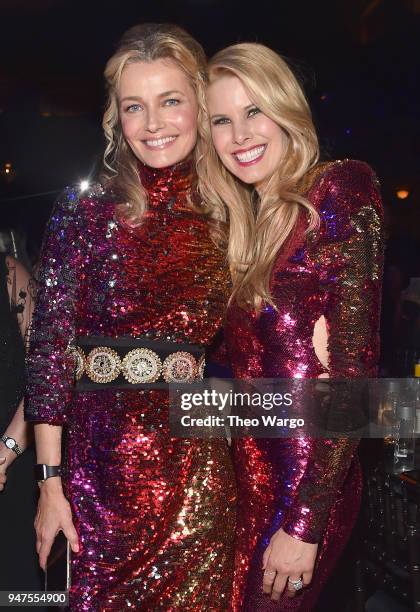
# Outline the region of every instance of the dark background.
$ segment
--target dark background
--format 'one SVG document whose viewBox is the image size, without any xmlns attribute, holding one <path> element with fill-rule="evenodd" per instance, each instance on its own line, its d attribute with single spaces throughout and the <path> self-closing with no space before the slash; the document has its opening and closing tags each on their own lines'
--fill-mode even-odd
<svg viewBox="0 0 420 612">
<path fill-rule="evenodd" d="M 171 21 L 183 26 L 201 41 L 209 55 L 227 44 L 240 41 L 259 41 L 272 47 L 290 60 L 300 75 L 313 109 L 325 158 L 358 158 L 370 162 L 380 178 L 386 211 L 388 240 L 385 288 L 389 303 L 385 301 L 383 329 L 391 325 L 399 293 L 408 283 L 409 277 L 420 276 L 419 252 L 420 86 L 420 0 L 256 0 L 252 2 L 232 0 L 176 0 L 101 2 L 94 0 L 0 0 L 0 227 L 13 227 L 25 238 L 31 261 L 36 260 L 44 227 L 56 195 L 64 186 L 92 176 L 99 169 L 103 146 L 101 120 L 104 102 L 102 72 L 122 33 L 130 26 L 143 21 Z M 408 198 L 398 199 L 397 190 L 407 190 Z"/>
<path fill-rule="evenodd" d="M 36 261 L 44 227 L 56 195 L 64 186 L 92 176 L 99 169 L 103 145 L 101 123 L 104 99 L 102 70 L 124 30 L 137 23 L 147 21 L 171 21 L 183 26 L 201 41 L 209 55 L 231 42 L 256 41 L 267 44 L 291 60 L 301 76 L 315 115 L 324 155 L 328 158 L 357 158 L 370 162 L 380 178 L 386 213 L 388 235 L 382 311 L 382 374 L 411 375 L 414 361 L 420 357 L 420 322 L 419 305 L 405 317 L 399 316 L 401 291 L 408 285 L 410 277 L 420 277 L 419 249 L 420 169 L 420 0 L 243 0 L 164 0 L 99 2 L 95 0 L 0 0 L 0 228 L 15 228 L 24 239 L 32 262 Z M 324 602 L 320 609 L 344 609 L 351 567 L 343 567 L 344 581 L 334 577 L 339 604 L 332 606 Z M 406 370 L 402 369 L 402 358 L 393 360 L 394 355 L 405 355 Z M 399 190 L 409 192 L 405 200 L 396 197 Z"/>
</svg>

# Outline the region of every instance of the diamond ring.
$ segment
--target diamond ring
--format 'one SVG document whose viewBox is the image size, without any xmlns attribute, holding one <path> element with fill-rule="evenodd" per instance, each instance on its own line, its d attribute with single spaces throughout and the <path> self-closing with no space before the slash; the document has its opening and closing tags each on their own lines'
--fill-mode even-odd
<svg viewBox="0 0 420 612">
<path fill-rule="evenodd" d="M 295 591 L 301 590 L 303 587 L 303 582 L 301 578 L 300 578 L 297 580 L 291 580 L 289 577 L 288 582 L 291 585 Z"/>
</svg>

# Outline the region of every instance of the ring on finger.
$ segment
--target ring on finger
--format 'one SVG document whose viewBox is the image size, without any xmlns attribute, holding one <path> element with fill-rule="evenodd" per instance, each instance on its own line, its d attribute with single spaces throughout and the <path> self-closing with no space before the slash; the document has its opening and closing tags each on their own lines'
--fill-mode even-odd
<svg viewBox="0 0 420 612">
<path fill-rule="evenodd" d="M 266 571 L 268 570 L 264 571 L 264 575 L 266 576 L 270 575 L 274 575 L 278 572 L 274 571 Z"/>
<path fill-rule="evenodd" d="M 303 587 L 303 580 L 300 578 L 296 580 L 291 580 L 289 577 L 288 582 L 295 591 L 298 591 L 302 589 Z"/>
</svg>

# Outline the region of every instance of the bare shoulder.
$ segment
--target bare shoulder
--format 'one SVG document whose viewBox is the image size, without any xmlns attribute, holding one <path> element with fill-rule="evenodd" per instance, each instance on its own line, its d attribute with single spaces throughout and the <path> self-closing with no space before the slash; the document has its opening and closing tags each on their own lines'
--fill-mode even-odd
<svg viewBox="0 0 420 612">
<path fill-rule="evenodd" d="M 13 274 L 16 278 L 17 285 L 26 284 L 29 280 L 31 275 L 27 270 L 23 264 L 13 257 L 7 254 L 6 261 L 7 267 L 9 271 L 9 275 Z"/>
<path fill-rule="evenodd" d="M 23 291 L 25 295 L 28 291 L 32 292 L 33 280 L 31 275 L 23 264 L 13 257 L 7 254 L 6 259 L 6 263 L 8 270 L 8 290 L 10 299 L 14 301 L 19 301 L 19 296 L 20 298 Z"/>
</svg>

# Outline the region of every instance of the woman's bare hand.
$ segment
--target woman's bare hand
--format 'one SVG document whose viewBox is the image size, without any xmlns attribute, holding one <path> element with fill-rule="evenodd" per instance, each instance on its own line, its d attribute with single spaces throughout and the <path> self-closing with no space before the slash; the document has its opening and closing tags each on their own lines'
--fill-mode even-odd
<svg viewBox="0 0 420 612">
<path fill-rule="evenodd" d="M 6 471 L 6 458 L 4 457 L 0 457 L 0 491 L 3 491 L 7 480 Z"/>
<path fill-rule="evenodd" d="M 7 471 L 11 465 L 15 460 L 17 456 L 14 451 L 6 447 L 3 441 L 0 444 L 1 448 L 0 453 L 0 492 L 4 490 L 7 480 Z"/>
<path fill-rule="evenodd" d="M 70 505 L 64 495 L 59 478 L 52 478 L 42 483 L 37 513 L 35 520 L 36 540 L 36 549 L 39 556 L 40 565 L 45 572 L 48 557 L 50 553 L 52 545 L 59 531 L 62 531 L 70 544 L 72 551 L 77 553 L 79 550 L 79 541 L 77 533 L 72 520 L 72 515 Z"/>
<path fill-rule="evenodd" d="M 263 586 L 263 591 L 271 596 L 273 600 L 278 601 L 285 589 L 289 597 L 293 597 L 300 591 L 294 589 L 291 582 L 297 582 L 301 579 L 304 586 L 308 585 L 311 581 L 318 548 L 318 544 L 305 543 L 288 535 L 283 529 L 279 529 L 272 537 L 269 545 L 265 551 L 263 557 L 263 567 L 264 571 Z"/>
</svg>

